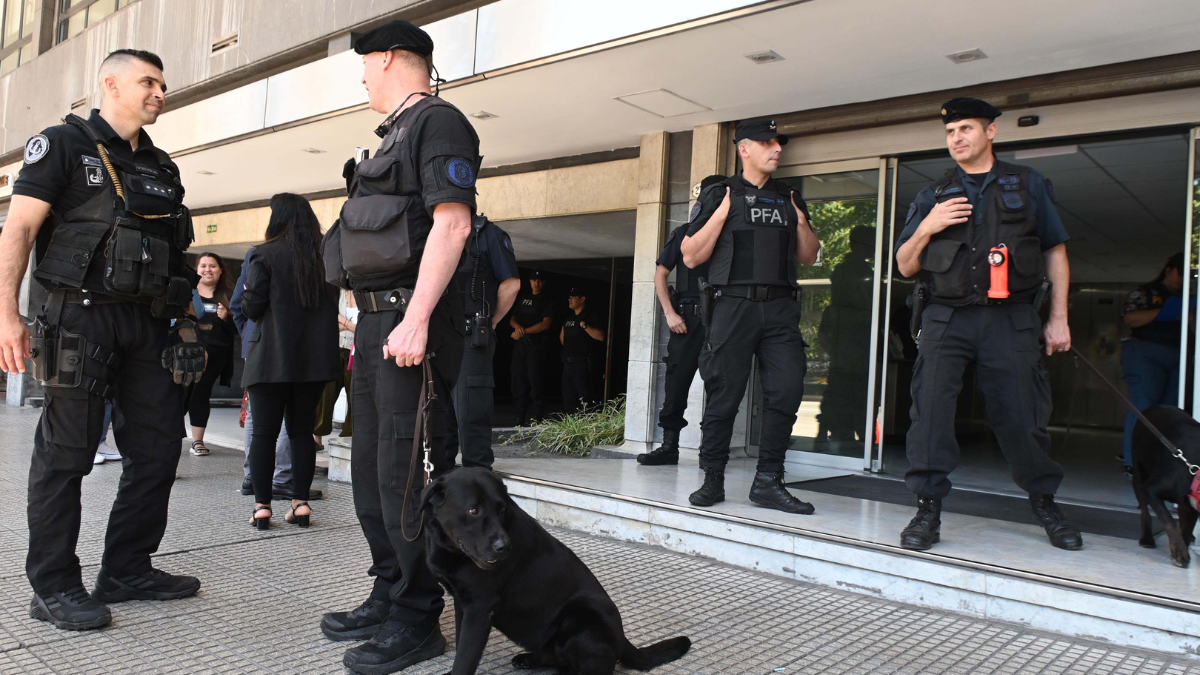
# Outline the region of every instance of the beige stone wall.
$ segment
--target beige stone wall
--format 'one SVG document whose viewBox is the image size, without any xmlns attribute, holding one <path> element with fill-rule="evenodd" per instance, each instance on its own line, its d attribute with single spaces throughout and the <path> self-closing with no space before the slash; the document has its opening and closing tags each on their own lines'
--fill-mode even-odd
<svg viewBox="0 0 1200 675">
<path fill-rule="evenodd" d="M 478 209 L 495 222 L 510 220 L 631 210 L 639 207 L 638 158 L 479 179 Z M 262 240 L 269 220 L 269 208 L 261 207 L 194 216 L 195 247 L 258 242 Z M 312 200 L 313 208 L 323 228 L 328 228 L 337 218 L 345 197 Z"/>
</svg>

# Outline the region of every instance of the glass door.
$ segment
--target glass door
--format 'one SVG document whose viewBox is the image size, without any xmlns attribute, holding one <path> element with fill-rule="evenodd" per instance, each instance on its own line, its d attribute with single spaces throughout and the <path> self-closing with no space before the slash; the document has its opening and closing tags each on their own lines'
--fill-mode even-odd
<svg viewBox="0 0 1200 675">
<path fill-rule="evenodd" d="M 1200 148 L 1200 127 L 1191 130 L 1190 136 L 1188 169 L 1186 221 L 1186 243 L 1184 257 L 1185 267 L 1191 272 L 1183 277 L 1183 296 L 1194 299 L 1199 291 L 1197 287 L 1196 268 L 1200 260 L 1200 233 L 1196 230 L 1200 222 Z M 1193 350 L 1182 349 L 1180 368 L 1179 407 L 1186 410 L 1190 408 L 1194 418 L 1200 419 L 1200 405 L 1196 405 L 1197 397 L 1200 393 L 1200 340 L 1196 340 L 1192 334 Z M 1196 324 L 1196 306 L 1191 302 L 1184 302 L 1183 307 L 1183 325 L 1181 343 L 1188 345 L 1189 334 L 1188 327 Z M 1188 351 L 1193 351 L 1189 370 Z M 1191 388 L 1185 385 L 1190 382 Z"/>
<path fill-rule="evenodd" d="M 887 160 L 873 159 L 780 169 L 774 176 L 798 189 L 809 207 L 813 229 L 822 243 L 822 257 L 816 266 L 798 268 L 799 282 L 803 290 L 801 330 L 807 345 L 808 371 L 804 383 L 804 397 L 789 442 L 789 460 L 851 470 L 870 468 L 874 442 L 875 387 L 877 352 L 874 336 L 879 322 L 881 264 L 887 265 L 883 248 L 884 198 L 887 170 Z M 761 386 L 756 370 L 751 386 L 750 446 L 753 451 L 760 443 Z"/>
</svg>

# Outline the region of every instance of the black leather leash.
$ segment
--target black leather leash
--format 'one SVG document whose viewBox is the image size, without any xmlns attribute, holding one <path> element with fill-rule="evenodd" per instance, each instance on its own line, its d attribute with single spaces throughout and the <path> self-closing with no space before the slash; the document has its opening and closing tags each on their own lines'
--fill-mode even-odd
<svg viewBox="0 0 1200 675">
<path fill-rule="evenodd" d="M 435 392 L 432 370 L 429 360 L 434 356 L 431 352 L 422 360 L 423 378 L 418 397 L 420 409 L 415 421 L 413 446 L 411 451 L 407 481 L 403 499 L 401 529 L 403 538 L 408 542 L 414 542 L 420 537 L 425 519 L 417 517 L 417 531 L 410 538 L 407 529 L 411 516 L 412 491 L 417 468 L 417 456 L 423 456 L 423 471 L 422 490 L 428 482 L 434 468 L 430 458 L 431 448 L 431 427 L 429 420 L 432 402 L 438 398 Z"/>
<path fill-rule="evenodd" d="M 1200 467 L 1193 464 L 1185 457 L 1181 449 L 1174 444 L 1153 424 L 1145 416 L 1102 372 L 1076 349 L 1072 347 L 1071 352 L 1074 357 L 1089 367 L 1118 397 L 1135 416 L 1171 453 L 1175 457 L 1186 465 L 1190 474 L 1194 476 L 1200 471 Z"/>
</svg>

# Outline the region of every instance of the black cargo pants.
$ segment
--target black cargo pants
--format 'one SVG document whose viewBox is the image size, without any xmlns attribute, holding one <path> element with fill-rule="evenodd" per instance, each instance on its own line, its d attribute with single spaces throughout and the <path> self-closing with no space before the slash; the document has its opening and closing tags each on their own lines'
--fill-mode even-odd
<svg viewBox="0 0 1200 675">
<path fill-rule="evenodd" d="M 514 343 L 511 364 L 511 391 L 517 410 L 518 424 L 524 425 L 532 421 L 540 420 L 544 414 L 544 361 L 547 351 L 544 347 L 544 337 L 540 335 L 526 336 Z"/>
<path fill-rule="evenodd" d="M 799 329 L 800 307 L 791 297 L 759 302 L 747 299 L 723 297 L 716 302 L 708 336 L 699 359 L 699 370 L 705 385 L 707 400 L 702 427 L 701 458 L 702 466 L 723 470 L 728 460 L 733 427 L 738 408 L 745 393 L 753 358 L 757 354 L 763 393 L 759 458 L 757 464 L 758 471 L 780 472 L 803 395 L 804 379 L 807 369 L 805 346 Z"/>
<path fill-rule="evenodd" d="M 388 595 L 392 601 L 391 615 L 409 625 L 426 624 L 437 619 L 444 606 L 442 589 L 425 563 L 424 541 L 406 542 L 401 527 L 411 535 L 417 531 L 416 513 L 423 484 L 420 472 L 414 479 L 409 511 L 415 520 L 401 523 L 423 373 L 422 366 L 399 368 L 393 360 L 384 360 L 382 350 L 392 330 L 400 323 L 403 315 L 399 311 L 361 312 L 356 331 L 352 389 L 354 431 L 351 448 L 353 492 L 356 513 L 371 552 L 372 565 L 368 573 L 375 578 L 374 596 Z M 427 352 L 435 354 L 431 359 L 436 395 L 430 422 L 432 433 L 432 460 L 438 472 L 448 470 L 445 443 L 452 389 L 461 366 L 463 343 L 463 321 L 461 312 L 449 308 L 458 302 L 457 295 L 447 294 L 438 304 L 429 320 Z M 424 471 L 418 457 L 417 472 Z"/>
<path fill-rule="evenodd" d="M 494 408 L 494 378 L 493 363 L 496 346 L 495 332 L 489 328 L 484 330 L 487 337 L 487 344 L 483 347 L 472 346 L 472 335 L 468 334 L 464 343 L 461 367 L 453 392 L 453 406 L 447 410 L 452 415 L 447 431 L 447 453 L 452 466 L 461 450 L 462 466 L 469 467 L 491 468 L 494 461 L 492 446 L 492 428 Z"/>
<path fill-rule="evenodd" d="M 175 384 L 160 362 L 168 337 L 169 321 L 151 317 L 148 305 L 125 302 L 89 305 L 65 304 L 61 317 L 61 327 L 116 355 L 107 379 L 115 384 L 115 405 L 124 422 L 114 426 L 115 443 L 122 456 L 122 474 L 108 522 L 102 565 L 114 576 L 143 573 L 151 568 L 151 555 L 156 552 L 167 526 L 168 504 L 184 436 L 183 387 Z M 46 387 L 45 408 L 35 434 L 28 484 L 28 509 L 29 548 L 26 569 L 32 588 L 42 596 L 82 584 L 80 563 L 75 553 L 81 522 L 80 494 L 83 477 L 91 472 L 105 412 L 105 399 L 82 388 Z M 105 379 L 105 365 L 91 359 L 84 359 L 84 376 Z"/>
<path fill-rule="evenodd" d="M 1047 372 L 1042 362 L 1039 341 L 1041 322 L 1031 303 L 1015 303 L 1002 305 L 954 307 L 932 304 L 924 310 L 919 351 L 912 378 L 911 425 L 907 435 L 907 455 L 911 466 L 906 475 L 907 486 L 921 498 L 943 499 L 952 488 L 948 476 L 958 464 L 960 453 L 954 430 L 957 399 L 962 388 L 964 369 L 969 362 L 976 365 L 978 388 L 984 399 L 988 420 L 1018 486 L 1034 495 L 1055 494 L 1063 477 L 1063 468 L 1049 457 L 1050 439 L 1047 427 L 1052 406 Z"/>
<path fill-rule="evenodd" d="M 705 329 L 701 317 L 694 310 L 699 305 L 684 304 L 680 307 L 688 333 L 682 334 L 670 332 L 667 347 L 664 401 L 659 416 L 659 426 L 665 430 L 679 431 L 689 424 L 684 416 L 687 407 L 689 391 L 699 365 L 699 357 L 705 342 Z"/>
</svg>

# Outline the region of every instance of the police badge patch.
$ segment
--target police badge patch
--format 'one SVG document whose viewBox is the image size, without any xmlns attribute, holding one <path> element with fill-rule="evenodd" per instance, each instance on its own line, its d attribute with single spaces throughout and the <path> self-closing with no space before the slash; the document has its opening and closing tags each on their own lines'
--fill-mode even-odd
<svg viewBox="0 0 1200 675">
<path fill-rule="evenodd" d="M 85 166 L 86 182 L 89 187 L 94 187 L 104 185 L 104 175 L 102 167 Z"/>
<path fill-rule="evenodd" d="M 474 171 L 469 162 L 465 159 L 461 157 L 453 157 L 447 164 L 447 174 L 450 181 L 459 187 L 466 188 L 472 186 L 475 180 Z"/>
<path fill-rule="evenodd" d="M 506 234 L 503 239 L 503 245 L 507 251 L 511 253 L 515 253 L 513 245 L 510 237 Z"/>
<path fill-rule="evenodd" d="M 905 221 L 905 225 L 908 225 L 911 221 L 916 213 L 918 208 L 916 202 L 911 202 L 906 217 Z"/>
<path fill-rule="evenodd" d="M 700 213 L 702 209 L 702 204 L 698 201 L 692 206 L 689 216 L 688 223 L 694 222 Z"/>
<path fill-rule="evenodd" d="M 752 206 L 756 203 L 756 195 L 746 195 L 745 200 L 747 205 Z"/>
<path fill-rule="evenodd" d="M 40 160 L 48 153 L 49 147 L 49 140 L 45 135 L 37 134 L 29 139 L 25 147 L 24 158 L 24 162 L 28 164 L 33 164 Z"/>
</svg>

